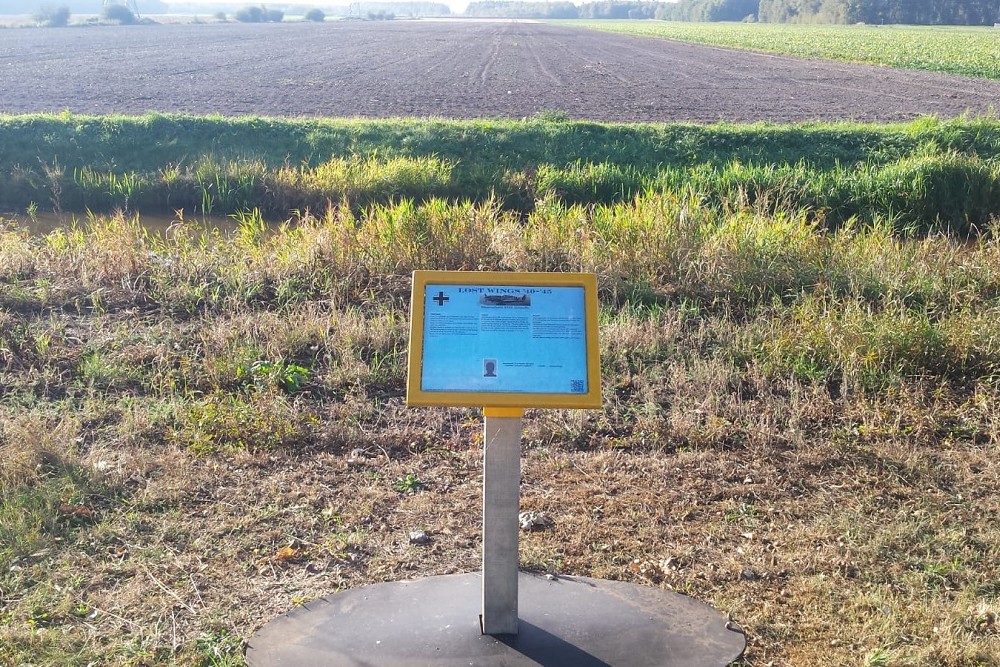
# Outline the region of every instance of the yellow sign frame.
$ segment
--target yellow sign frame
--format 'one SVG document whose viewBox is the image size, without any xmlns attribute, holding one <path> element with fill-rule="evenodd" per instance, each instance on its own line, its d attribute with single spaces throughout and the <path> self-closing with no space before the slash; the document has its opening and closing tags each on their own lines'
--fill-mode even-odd
<svg viewBox="0 0 1000 667">
<path fill-rule="evenodd" d="M 601 407 L 601 385 L 597 287 L 596 275 L 587 273 L 430 271 L 414 271 L 411 294 L 410 335 L 408 350 L 407 404 L 413 406 L 506 408 L 548 408 L 593 409 Z M 423 298 L 427 284 L 479 287 L 501 286 L 532 287 L 582 287 L 584 291 L 584 342 L 586 349 L 587 392 L 581 394 L 474 391 L 425 391 L 421 386 L 423 363 L 425 310 L 426 302 Z"/>
</svg>

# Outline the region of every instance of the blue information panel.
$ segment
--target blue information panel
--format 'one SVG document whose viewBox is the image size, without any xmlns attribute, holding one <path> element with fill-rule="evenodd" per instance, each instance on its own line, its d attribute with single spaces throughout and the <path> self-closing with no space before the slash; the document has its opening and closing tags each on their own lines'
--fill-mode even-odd
<svg viewBox="0 0 1000 667">
<path fill-rule="evenodd" d="M 423 348 L 420 387 L 424 392 L 478 392 L 584 394 L 588 393 L 587 352 L 585 330 L 585 289 L 581 286 L 460 285 L 431 283 L 424 286 Z"/>
</svg>

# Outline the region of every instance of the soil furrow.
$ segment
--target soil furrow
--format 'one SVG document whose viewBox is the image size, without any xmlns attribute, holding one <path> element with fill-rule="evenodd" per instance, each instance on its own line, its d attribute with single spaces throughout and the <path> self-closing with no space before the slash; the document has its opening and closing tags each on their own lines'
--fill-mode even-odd
<svg viewBox="0 0 1000 667">
<path fill-rule="evenodd" d="M 5 31 L 0 67 L 0 113 L 62 112 L 91 113 L 175 112 L 230 115 L 388 117 L 521 117 L 545 110 L 560 109 L 575 118 L 603 121 L 796 122 L 815 120 L 903 121 L 922 116 L 995 115 L 1000 107 L 1000 82 L 945 75 L 777 56 L 526 22 L 446 20 L 413 21 L 133 26 Z"/>
</svg>

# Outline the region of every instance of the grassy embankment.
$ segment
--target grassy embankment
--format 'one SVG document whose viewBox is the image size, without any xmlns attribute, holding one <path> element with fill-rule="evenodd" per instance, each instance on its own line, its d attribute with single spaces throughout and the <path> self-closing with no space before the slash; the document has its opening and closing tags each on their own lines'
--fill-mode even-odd
<svg viewBox="0 0 1000 667">
<path fill-rule="evenodd" d="M 737 48 L 801 57 L 817 58 L 955 74 L 1000 80 L 1000 50 L 995 29 L 990 27 L 839 25 L 806 25 L 751 23 L 704 23 L 637 21 L 571 21 L 567 25 L 659 38 Z"/>
<path fill-rule="evenodd" d="M 544 116 L 534 121 L 292 121 L 148 115 L 140 118 L 45 116 L 9 117 L 0 122 L 0 210 L 21 211 L 49 208 L 68 211 L 185 212 L 188 216 L 239 213 L 256 208 L 269 218 L 284 219 L 306 209 L 318 214 L 345 201 L 355 208 L 405 199 L 494 200 L 504 207 L 525 212 L 550 194 L 570 204 L 627 202 L 646 191 L 691 195 L 719 210 L 736 203 L 815 211 L 829 227 L 854 219 L 925 231 L 946 228 L 963 233 L 987 221 L 996 208 L 999 131 L 990 120 L 882 126 L 839 124 L 796 127 L 663 125 L 631 126 L 565 122 Z"/>
<path fill-rule="evenodd" d="M 409 271 L 416 268 L 595 271 L 600 275 L 605 408 L 594 412 L 537 411 L 526 417 L 523 505 L 551 516 L 551 528 L 522 536 L 522 566 L 671 586 L 732 613 L 750 632 L 749 665 L 1000 665 L 1000 528 L 995 521 L 1000 459 L 1000 244 L 995 240 L 1000 124 L 990 121 L 929 121 L 897 126 L 617 126 L 555 122 L 291 122 L 178 118 L 105 119 L 33 117 L 0 121 L 3 201 L 93 205 L 103 208 L 191 204 L 195 209 L 164 236 L 148 236 L 131 214 L 96 216 L 75 228 L 35 238 L 15 227 L 0 231 L 0 664 L 241 664 L 241 642 L 274 614 L 344 586 L 478 568 L 479 421 L 475 410 L 408 410 L 402 405 Z M 203 236 L 191 219 L 210 195 L 222 211 L 251 204 L 268 211 L 312 210 L 276 230 L 244 212 L 232 237 Z M 117 198 L 77 172 L 88 170 L 146 184 Z M 228 198 L 248 164 L 258 171 L 241 197 Z M 408 545 L 407 534 L 418 527 L 433 535 L 431 545 Z M 385 191 L 417 197 L 416 201 L 387 200 Z"/>
</svg>

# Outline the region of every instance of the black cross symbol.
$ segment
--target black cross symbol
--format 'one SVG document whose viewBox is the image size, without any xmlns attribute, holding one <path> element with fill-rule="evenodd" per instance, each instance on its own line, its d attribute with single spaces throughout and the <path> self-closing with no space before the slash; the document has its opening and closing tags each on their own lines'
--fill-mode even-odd
<svg viewBox="0 0 1000 667">
<path fill-rule="evenodd" d="M 451 299 L 441 291 L 439 291 L 438 295 L 431 299 L 436 302 L 439 306 L 443 306 L 445 302 Z"/>
</svg>

